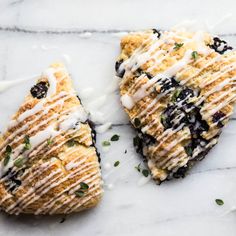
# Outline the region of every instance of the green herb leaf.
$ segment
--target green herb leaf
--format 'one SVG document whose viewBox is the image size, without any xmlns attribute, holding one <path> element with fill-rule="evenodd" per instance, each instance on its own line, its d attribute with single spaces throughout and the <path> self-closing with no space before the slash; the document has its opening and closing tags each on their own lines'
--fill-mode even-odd
<svg viewBox="0 0 236 236">
<path fill-rule="evenodd" d="M 24 143 L 26 144 L 30 143 L 30 140 L 28 135 L 27 134 L 24 138 Z"/>
<path fill-rule="evenodd" d="M 160 119 L 162 124 L 165 126 L 166 126 L 166 119 L 167 117 L 163 114 L 162 113 Z"/>
<path fill-rule="evenodd" d="M 102 146 L 110 146 L 110 142 L 108 141 L 103 141 L 102 144 Z"/>
<path fill-rule="evenodd" d="M 63 217 L 60 221 L 59 223 L 64 223 L 66 221 L 66 217 Z"/>
<path fill-rule="evenodd" d="M 191 54 L 193 59 L 196 60 L 197 60 L 198 56 L 198 52 L 197 51 L 193 51 L 192 54 Z"/>
<path fill-rule="evenodd" d="M 140 119 L 136 118 L 134 120 L 134 126 L 137 128 L 139 128 L 141 124 L 141 123 Z"/>
<path fill-rule="evenodd" d="M 80 189 L 87 190 L 89 187 L 89 185 L 83 182 L 81 182 L 80 185 Z"/>
<path fill-rule="evenodd" d="M 139 163 L 138 166 L 135 166 L 135 170 L 136 168 L 138 172 L 141 172 L 141 163 Z"/>
<path fill-rule="evenodd" d="M 179 90 L 178 88 L 177 91 L 176 89 L 172 96 L 171 101 L 174 102 L 176 101 L 181 92 L 180 88 Z"/>
<path fill-rule="evenodd" d="M 178 50 L 180 48 L 185 44 L 183 43 L 175 43 L 174 50 Z"/>
<path fill-rule="evenodd" d="M 51 145 L 53 142 L 53 140 L 49 138 L 47 141 L 47 145 Z"/>
<path fill-rule="evenodd" d="M 81 190 L 77 190 L 76 192 L 75 190 L 75 195 L 78 197 L 82 197 L 86 194 Z"/>
<path fill-rule="evenodd" d="M 114 164 L 114 167 L 117 167 L 120 163 L 120 161 L 116 161 Z"/>
<path fill-rule="evenodd" d="M 186 152 L 188 156 L 192 156 L 193 151 L 191 147 L 189 146 L 185 146 L 185 152 Z"/>
<path fill-rule="evenodd" d="M 25 143 L 24 150 L 29 150 L 31 147 L 30 140 L 28 135 L 26 135 L 24 139 L 24 145 Z"/>
<path fill-rule="evenodd" d="M 29 150 L 31 148 L 31 144 L 25 144 L 24 148 L 25 150 Z"/>
<path fill-rule="evenodd" d="M 8 163 L 10 159 L 10 155 L 6 155 L 5 159 L 4 157 L 4 162 L 3 163 L 5 167 Z"/>
<path fill-rule="evenodd" d="M 224 201 L 221 199 L 215 199 L 215 201 L 219 206 L 220 204 L 220 206 L 224 204 Z"/>
<path fill-rule="evenodd" d="M 10 145 L 7 145 L 6 148 L 6 154 L 10 155 L 12 153 L 12 149 Z"/>
<path fill-rule="evenodd" d="M 12 149 L 10 145 L 7 145 L 6 148 L 6 152 L 5 150 L 6 154 L 6 155 L 3 162 L 3 163 L 5 167 L 8 163 L 10 159 L 10 156 L 12 152 Z"/>
<path fill-rule="evenodd" d="M 142 173 L 145 177 L 148 177 L 149 173 L 149 170 L 145 169 L 144 170 L 143 168 Z"/>
<path fill-rule="evenodd" d="M 116 134 L 111 137 L 111 141 L 118 141 L 120 136 Z"/>
<path fill-rule="evenodd" d="M 15 167 L 20 168 L 24 165 L 25 159 L 24 157 L 19 157 L 16 161 L 15 159 L 14 166 L 17 166 Z"/>
<path fill-rule="evenodd" d="M 137 136 L 136 135 L 133 139 L 133 143 L 134 147 L 138 147 L 141 143 L 141 139 Z"/>
<path fill-rule="evenodd" d="M 68 147 L 70 147 L 74 146 L 76 142 L 75 141 L 74 139 L 71 139 L 66 142 L 66 143 Z"/>
</svg>

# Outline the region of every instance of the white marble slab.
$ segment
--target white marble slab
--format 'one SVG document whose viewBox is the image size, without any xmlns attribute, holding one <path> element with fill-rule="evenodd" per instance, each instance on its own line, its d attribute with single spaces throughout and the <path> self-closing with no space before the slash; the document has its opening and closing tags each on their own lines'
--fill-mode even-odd
<svg viewBox="0 0 236 236">
<path fill-rule="evenodd" d="M 134 167 L 142 162 L 141 157 L 135 153 L 132 146 L 133 130 L 129 127 L 127 118 L 120 105 L 118 94 L 115 90 L 114 63 L 119 51 L 120 30 L 132 30 L 157 27 L 164 30 L 185 19 L 198 20 L 198 27 L 208 28 L 215 33 L 220 33 L 231 45 L 236 46 L 236 32 L 234 28 L 236 18 L 234 14 L 226 20 L 221 22 L 222 18 L 234 12 L 236 6 L 235 1 L 194 1 L 181 0 L 177 1 L 133 0 L 102 0 L 98 1 L 46 0 L 37 1 L 17 0 L 1 0 L 0 5 L 0 80 L 10 80 L 23 78 L 39 73 L 52 62 L 61 61 L 66 64 L 72 76 L 76 88 L 81 97 L 84 104 L 89 110 L 93 108 L 93 101 L 107 100 L 98 110 L 102 114 L 106 114 L 97 119 L 96 123 L 112 122 L 112 129 L 103 134 L 98 134 L 97 145 L 102 157 L 102 170 L 105 183 L 105 190 L 104 197 L 100 205 L 95 209 L 68 217 L 64 224 L 59 223 L 62 217 L 10 217 L 0 213 L 0 235 L 90 235 L 145 235 L 156 234 L 161 236 L 210 235 L 219 236 L 223 235 L 232 236 L 236 235 L 236 214 L 234 210 L 236 206 L 236 160 L 235 155 L 236 121 L 232 119 L 224 131 L 218 145 L 210 153 L 207 158 L 195 166 L 186 178 L 164 183 L 160 186 L 156 186 L 153 181 L 145 179 Z M 9 118 L 15 111 L 34 82 L 31 80 L 23 83 L 0 94 L 0 131 L 4 130 Z M 110 150 L 104 151 L 101 145 L 102 141 L 109 139 L 114 134 L 120 134 L 120 140 L 112 144 Z M 225 204 L 221 207 L 215 204 L 215 198 L 222 198 Z M 84 89 L 93 89 L 91 98 L 87 98 Z M 113 167 L 114 161 L 120 160 L 119 167 Z M 138 186 L 143 182 L 148 182 L 142 186 Z M 213 27 L 217 22 L 222 23 Z"/>
<path fill-rule="evenodd" d="M 38 30 L 51 30 L 49 29 L 59 30 L 63 29 L 67 31 L 75 29 L 84 30 L 115 30 L 151 28 L 155 27 L 162 28 L 168 28 L 184 20 L 198 20 L 203 25 L 213 26 L 217 24 L 226 16 L 230 14 L 232 15 L 229 21 L 225 24 L 217 25 L 217 32 L 224 33 L 232 33 L 236 17 L 234 13 L 235 7 L 235 0 L 199 0 L 195 2 L 187 0 L 180 0 L 176 1 L 170 0 L 141 0 L 102 0 L 98 1 L 94 0 L 58 0 L 44 0 L 38 1 L 16 0 L 1 0 L 0 4 L 1 8 L 0 20 L 4 26 L 12 27 L 16 26 L 23 29 Z"/>
</svg>

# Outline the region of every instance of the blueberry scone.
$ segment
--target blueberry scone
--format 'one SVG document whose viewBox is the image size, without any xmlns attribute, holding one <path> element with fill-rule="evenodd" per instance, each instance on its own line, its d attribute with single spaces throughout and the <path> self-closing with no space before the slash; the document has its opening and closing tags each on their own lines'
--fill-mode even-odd
<svg viewBox="0 0 236 236">
<path fill-rule="evenodd" d="M 184 176 L 187 170 L 204 157 L 217 142 L 223 126 L 227 123 L 232 112 L 235 100 L 236 78 L 236 54 L 225 41 L 204 32 L 188 32 L 184 30 L 164 31 L 151 30 L 143 32 L 131 33 L 121 39 L 121 53 L 116 63 L 116 72 L 120 79 L 120 87 L 121 101 L 133 126 L 137 129 L 138 135 L 134 140 L 137 152 L 141 152 L 146 160 L 151 172 L 153 179 L 159 183 L 167 179 Z"/>
<path fill-rule="evenodd" d="M 12 118 L 6 131 L 2 136 L 0 142 L 0 205 L 1 209 L 10 214 L 66 214 L 83 210 L 94 206 L 99 202 L 102 193 L 101 178 L 99 160 L 94 144 L 95 140 L 95 135 L 90 125 L 87 114 L 83 107 L 72 86 L 72 81 L 65 67 L 61 64 L 53 64 L 43 73 L 37 84 L 32 87 L 24 102 L 16 113 Z"/>
</svg>

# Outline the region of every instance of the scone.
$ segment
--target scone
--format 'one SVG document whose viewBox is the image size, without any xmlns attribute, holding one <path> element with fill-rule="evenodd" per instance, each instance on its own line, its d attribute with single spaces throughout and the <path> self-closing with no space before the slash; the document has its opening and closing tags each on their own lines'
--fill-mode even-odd
<svg viewBox="0 0 236 236">
<path fill-rule="evenodd" d="M 121 43 L 121 53 L 116 64 L 117 76 L 121 77 L 120 86 L 121 101 L 133 126 L 137 129 L 138 135 L 134 140 L 137 151 L 142 153 L 146 160 L 152 176 L 158 183 L 170 178 L 183 176 L 192 165 L 202 159 L 217 142 L 223 126 L 227 123 L 232 112 L 235 100 L 236 66 L 236 54 L 226 42 L 203 32 L 188 32 L 184 30 L 164 31 L 150 30 L 143 32 L 132 33 L 122 38 Z"/>
<path fill-rule="evenodd" d="M 89 123 L 87 114 L 83 107 L 72 86 L 72 81 L 65 67 L 61 64 L 53 64 L 43 73 L 36 85 L 32 87 L 24 102 L 11 120 L 6 132 L 3 135 L 0 141 L 0 156 L 1 160 L 0 173 L 1 177 L 0 184 L 0 203 L 1 209 L 10 214 L 66 214 L 83 210 L 94 206 L 99 202 L 102 193 L 101 176 L 98 156 L 94 145 L 95 139 L 95 135 Z"/>
</svg>

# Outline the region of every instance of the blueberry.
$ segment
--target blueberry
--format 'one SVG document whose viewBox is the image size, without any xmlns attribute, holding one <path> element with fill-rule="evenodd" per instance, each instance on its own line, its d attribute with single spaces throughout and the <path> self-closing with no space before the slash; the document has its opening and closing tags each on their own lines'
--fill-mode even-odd
<svg viewBox="0 0 236 236">
<path fill-rule="evenodd" d="M 157 34 L 157 38 L 160 38 L 161 34 L 160 31 L 159 31 L 156 29 L 152 29 L 153 33 L 153 34 Z"/>
<path fill-rule="evenodd" d="M 219 120 L 224 117 L 225 117 L 225 114 L 223 112 L 219 111 L 215 113 L 212 117 L 212 121 L 213 123 L 217 123 L 217 125 L 220 129 L 221 128 L 225 125 Z"/>
<path fill-rule="evenodd" d="M 203 133 L 201 132 L 207 131 L 209 130 L 209 126 L 206 121 L 202 120 L 197 120 L 196 118 L 196 122 L 194 124 L 190 124 L 189 127 L 191 133 L 193 137 L 194 138 L 200 137 L 199 136 Z"/>
<path fill-rule="evenodd" d="M 188 169 L 188 167 L 180 167 L 173 175 L 174 178 L 181 178 L 185 177 L 186 173 Z"/>
<path fill-rule="evenodd" d="M 191 113 L 190 113 L 188 114 L 187 115 L 187 119 L 190 124 L 194 124 L 196 122 L 196 118 L 195 114 Z"/>
<path fill-rule="evenodd" d="M 178 86 L 179 84 L 174 78 L 174 77 L 170 78 L 166 78 L 161 80 L 160 82 L 161 88 L 160 92 L 163 93 L 171 89 L 172 88 L 174 88 Z"/>
<path fill-rule="evenodd" d="M 136 73 L 136 77 L 140 77 L 143 73 L 144 74 L 149 78 L 147 79 L 151 79 L 154 77 L 149 73 L 144 71 L 140 68 L 137 69 L 135 75 Z"/>
<path fill-rule="evenodd" d="M 38 83 L 32 87 L 30 91 L 32 96 L 35 98 L 39 99 L 44 98 L 46 97 L 48 89 L 48 84 L 45 82 L 40 82 Z"/>
<path fill-rule="evenodd" d="M 188 156 L 192 156 L 194 149 L 199 146 L 203 148 L 210 142 L 199 136 L 197 137 L 192 137 L 191 142 L 187 145 L 183 148 L 185 148 L 185 152 L 186 152 Z"/>
<path fill-rule="evenodd" d="M 152 79 L 153 77 L 150 73 L 146 72 L 145 73 L 148 78 L 148 79 Z"/>
<path fill-rule="evenodd" d="M 224 125 L 221 121 L 217 123 L 217 127 L 220 128 L 224 127 Z"/>
<path fill-rule="evenodd" d="M 188 145 L 184 147 L 185 151 L 188 156 L 192 156 L 193 152 L 193 150 L 192 143 L 188 144 Z"/>
<path fill-rule="evenodd" d="M 176 108 L 176 106 L 175 105 L 171 105 L 167 107 L 164 112 L 167 117 L 171 117 L 169 116 L 173 115 L 173 113 Z"/>
<path fill-rule="evenodd" d="M 213 39 L 214 43 L 211 45 L 208 46 L 213 49 L 220 54 L 224 54 L 227 50 L 231 50 L 234 49 L 230 46 L 228 46 L 227 42 L 217 37 L 214 37 Z"/>
<path fill-rule="evenodd" d="M 133 140 L 133 145 L 135 148 L 137 153 L 141 153 L 142 154 L 143 145 L 142 140 L 138 135 L 134 137 Z"/>
<path fill-rule="evenodd" d="M 197 134 L 201 134 L 202 132 L 207 131 L 209 130 L 209 126 L 207 122 L 206 121 L 202 119 L 202 116 L 200 112 L 200 109 L 196 107 L 195 106 L 192 112 L 196 115 L 195 116 L 196 120 L 194 124 L 194 127 L 193 132 L 196 132 Z"/>
<path fill-rule="evenodd" d="M 147 145 L 151 145 L 156 143 L 156 139 L 152 136 L 148 134 L 142 134 L 142 136 L 143 142 Z"/>
<path fill-rule="evenodd" d="M 125 70 L 124 69 L 120 70 L 120 66 L 123 62 L 123 59 L 122 59 L 118 61 L 116 61 L 115 68 L 116 72 L 118 77 L 123 78 L 124 74 L 125 74 Z"/>
<path fill-rule="evenodd" d="M 204 138 L 199 137 L 197 138 L 193 138 L 192 141 L 192 148 L 194 149 L 198 146 L 204 147 L 207 143 L 206 140 L 202 139 Z"/>
<path fill-rule="evenodd" d="M 225 116 L 225 114 L 223 112 L 219 111 L 215 113 L 212 117 L 212 122 L 215 123 L 219 121 L 219 120 Z"/>
<path fill-rule="evenodd" d="M 11 186 L 9 190 L 12 191 L 19 187 L 21 185 L 21 181 L 17 179 L 13 179 Z"/>
<path fill-rule="evenodd" d="M 194 113 L 195 115 L 195 109 L 194 111 L 195 107 L 194 104 L 187 101 L 185 102 L 183 102 L 182 105 L 182 109 L 187 111 L 188 110 L 189 110 L 189 114 L 190 114 Z"/>
<path fill-rule="evenodd" d="M 201 133 L 200 134 L 205 131 L 208 131 L 209 130 L 209 126 L 205 120 L 196 120 L 198 121 L 194 124 L 196 124 L 196 128 L 195 128 L 197 132 Z"/>
<path fill-rule="evenodd" d="M 7 177 L 6 184 L 6 185 L 11 188 L 8 190 L 12 191 L 14 190 L 21 185 L 21 181 L 17 178 L 21 175 L 19 174 L 23 174 L 23 170 L 17 172 L 13 172 L 11 167 L 4 175 L 3 177 Z"/>
<path fill-rule="evenodd" d="M 165 129 L 171 128 L 171 124 L 170 119 L 166 114 L 162 114 L 160 120 Z"/>
<path fill-rule="evenodd" d="M 186 99 L 188 97 L 194 97 L 194 93 L 192 89 L 187 88 L 183 90 L 179 93 L 179 94 L 176 100 L 179 101 Z"/>
<path fill-rule="evenodd" d="M 160 117 L 161 122 L 165 129 L 171 128 L 175 129 L 175 128 L 179 127 L 179 125 L 184 123 L 185 125 L 187 124 L 187 120 L 185 112 L 180 108 L 174 105 L 171 105 L 167 107 L 161 115 L 161 119 Z"/>
</svg>

